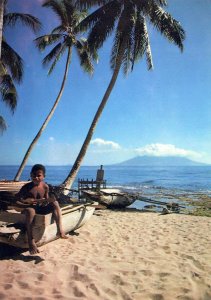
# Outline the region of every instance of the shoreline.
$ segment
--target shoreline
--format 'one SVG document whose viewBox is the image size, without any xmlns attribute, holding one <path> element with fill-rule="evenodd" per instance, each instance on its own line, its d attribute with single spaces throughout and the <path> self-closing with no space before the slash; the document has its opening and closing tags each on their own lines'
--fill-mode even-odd
<svg viewBox="0 0 211 300">
<path fill-rule="evenodd" d="M 97 210 L 88 223 L 79 229 L 66 240 L 59 239 L 39 248 L 41 252 L 35 256 L 31 256 L 28 251 L 12 256 L 1 259 L 0 263 L 2 272 L 0 295 L 1 299 L 21 299 L 25 297 L 32 299 L 89 299 L 109 300 L 114 299 L 137 300 L 169 300 L 173 299 L 192 300 L 206 300 L 211 299 L 211 286 L 210 282 L 211 274 L 211 218 L 179 214 L 171 214 L 163 215 L 156 213 L 126 209 L 122 211 L 102 210 Z"/>
</svg>

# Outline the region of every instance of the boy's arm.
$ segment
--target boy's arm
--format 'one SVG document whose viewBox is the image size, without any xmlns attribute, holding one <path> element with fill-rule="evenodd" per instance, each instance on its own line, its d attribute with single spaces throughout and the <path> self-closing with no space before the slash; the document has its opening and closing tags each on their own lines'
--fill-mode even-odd
<svg viewBox="0 0 211 300">
<path fill-rule="evenodd" d="M 31 197 L 26 197 L 28 198 L 24 197 L 27 195 L 27 191 L 25 187 L 23 186 L 19 192 L 15 195 L 16 203 L 17 204 L 23 207 L 28 207 L 26 206 L 32 205 L 37 203 L 36 199 L 35 199 Z"/>
<path fill-rule="evenodd" d="M 39 200 L 37 201 L 39 202 L 50 203 L 55 201 L 55 198 L 50 197 L 49 194 L 49 187 L 46 183 L 45 185 L 44 189 L 45 187 L 45 191 L 44 198 Z"/>
<path fill-rule="evenodd" d="M 25 199 L 20 199 L 16 200 L 16 204 L 21 207 L 28 207 L 28 206 L 37 204 L 37 200 L 33 198 L 29 198 Z"/>
<path fill-rule="evenodd" d="M 55 194 L 49 191 L 49 186 L 46 184 L 45 196 L 44 196 L 46 200 L 46 202 L 50 203 L 55 201 L 56 200 L 57 200 L 55 195 L 53 195 Z"/>
<path fill-rule="evenodd" d="M 29 197 L 28 198 L 24 198 L 23 195 L 22 195 L 18 193 L 18 194 L 15 195 L 16 203 L 16 204 L 21 205 L 24 207 L 26 207 L 30 205 L 33 205 L 37 203 L 37 200 L 33 198 Z"/>
<path fill-rule="evenodd" d="M 47 201 L 49 198 L 49 187 L 46 183 L 45 186 L 45 193 L 44 197 Z"/>
</svg>

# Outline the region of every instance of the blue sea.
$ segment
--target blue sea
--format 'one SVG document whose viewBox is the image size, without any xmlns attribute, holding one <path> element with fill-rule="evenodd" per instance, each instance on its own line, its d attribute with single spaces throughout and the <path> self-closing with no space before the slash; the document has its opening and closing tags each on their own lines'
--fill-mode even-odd
<svg viewBox="0 0 211 300">
<path fill-rule="evenodd" d="M 128 192 L 139 193 L 143 196 L 156 200 L 168 202 L 177 202 L 181 203 L 184 197 L 197 200 L 201 198 L 204 195 L 211 196 L 211 166 L 165 167 L 145 167 L 136 167 L 104 166 L 105 175 L 104 176 L 107 182 L 107 187 L 117 187 L 126 189 Z M 57 185 L 62 183 L 70 171 L 71 166 L 46 166 L 46 176 L 45 181 L 50 184 Z M 75 182 L 72 188 L 77 188 L 77 182 L 78 178 L 83 179 L 95 179 L 98 167 L 82 166 L 79 172 Z M 17 166 L 0 166 L 0 179 L 13 179 L 18 168 Z M 27 166 L 22 175 L 21 180 L 28 180 L 30 176 L 30 171 L 31 167 Z M 139 208 L 143 208 L 143 202 L 137 200 L 131 207 Z"/>
</svg>

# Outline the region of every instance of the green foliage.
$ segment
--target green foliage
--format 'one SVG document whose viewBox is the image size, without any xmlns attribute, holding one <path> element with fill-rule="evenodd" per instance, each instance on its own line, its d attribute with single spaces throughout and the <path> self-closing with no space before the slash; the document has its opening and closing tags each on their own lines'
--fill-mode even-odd
<svg viewBox="0 0 211 300">
<path fill-rule="evenodd" d="M 1 99 L 10 109 L 13 114 L 17 105 L 17 101 L 18 97 L 17 92 L 15 85 L 15 82 L 19 84 L 22 80 L 23 76 L 23 60 L 19 55 L 13 48 L 8 45 L 4 36 L 3 35 L 2 42 L 2 50 L 0 64 L 0 89 Z M 4 11 L 5 11 L 3 19 L 3 28 L 4 30 L 7 26 L 11 27 L 15 26 L 20 21 L 23 25 L 27 26 L 36 32 L 41 28 L 41 24 L 38 19 L 29 14 L 11 13 L 6 13 L 6 6 Z M 0 115 L 0 131 L 3 132 L 7 128 L 4 118 Z M 6 5 L 7 0 L 4 4 Z"/>
<path fill-rule="evenodd" d="M 115 29 L 115 34 L 111 54 L 111 68 L 114 70 L 117 64 L 122 64 L 124 75 L 133 70 L 135 62 L 142 58 L 145 54 L 148 68 L 149 69 L 153 68 L 152 57 L 149 39 L 147 27 L 147 23 L 151 23 L 155 28 L 171 42 L 178 46 L 182 52 L 183 48 L 183 42 L 185 38 L 185 33 L 179 22 L 174 19 L 164 8 L 167 4 L 167 1 L 163 0 L 132 0 L 128 1 L 110 0 L 105 1 L 89 0 L 78 0 L 78 5 L 82 7 L 88 8 L 95 4 L 101 6 L 86 18 L 80 25 L 82 29 L 89 29 L 88 43 L 91 50 L 101 48 L 105 41 L 112 33 Z"/>
<path fill-rule="evenodd" d="M 2 41 L 2 63 L 4 67 L 5 70 L 10 74 L 12 79 L 18 83 L 19 83 L 22 81 L 23 75 L 23 61 L 22 59 L 14 49 L 9 46 L 6 42 L 7 41 Z M 1 76 L 2 74 L 2 73 L 0 74 Z"/>
<path fill-rule="evenodd" d="M 191 215 L 200 216 L 202 216 L 211 217 L 211 210 L 206 208 L 197 208 L 192 211 L 188 213 Z"/>
<path fill-rule="evenodd" d="M 70 49 L 75 48 L 80 61 L 80 65 L 81 65 L 85 72 L 92 74 L 94 70 L 93 65 L 91 61 L 96 59 L 96 51 L 93 51 L 93 55 L 89 50 L 88 44 L 80 35 L 82 30 L 80 26 L 80 22 L 87 16 L 87 10 L 78 10 L 75 4 L 75 1 L 65 0 L 60 1 L 58 0 L 48 0 L 43 3 L 43 7 L 51 8 L 56 14 L 60 21 L 60 25 L 53 29 L 51 33 L 40 37 L 35 40 L 36 45 L 40 51 L 45 50 L 49 46 L 55 45 L 52 50 L 44 57 L 43 62 L 44 67 L 50 65 L 48 73 L 49 75 L 53 71 L 57 63 L 65 52 L 66 50 Z"/>
<path fill-rule="evenodd" d="M 15 26 L 17 22 L 21 22 L 24 25 L 30 28 L 35 32 L 38 32 L 41 28 L 41 24 L 39 20 L 35 17 L 29 14 L 15 13 L 9 13 L 5 15 L 4 16 L 4 21 L 3 19 L 4 26 Z"/>
<path fill-rule="evenodd" d="M 0 132 L 2 135 L 3 131 L 5 131 L 7 129 L 7 125 L 3 117 L 1 115 L 0 118 Z"/>
<path fill-rule="evenodd" d="M 184 195 L 179 197 L 179 200 L 186 204 L 186 213 L 191 215 L 200 216 L 204 216 L 211 217 L 211 199 L 208 195 L 202 194 L 198 193 L 200 194 L 194 194 L 192 195 L 190 194 L 187 196 Z"/>
<path fill-rule="evenodd" d="M 58 34 L 52 33 L 54 34 L 45 35 L 38 38 L 34 40 L 38 49 L 42 51 L 46 49 L 46 47 L 48 47 L 50 45 L 54 44 L 56 42 L 61 40 L 63 36 L 64 35 Z"/>
</svg>

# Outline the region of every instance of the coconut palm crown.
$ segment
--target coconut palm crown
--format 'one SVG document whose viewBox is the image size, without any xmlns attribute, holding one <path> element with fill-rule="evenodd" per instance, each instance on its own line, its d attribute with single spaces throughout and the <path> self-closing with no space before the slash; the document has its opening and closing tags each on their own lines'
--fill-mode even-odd
<svg viewBox="0 0 211 300">
<path fill-rule="evenodd" d="M 43 58 L 43 66 L 50 66 L 48 74 L 51 74 L 58 62 L 65 52 L 67 52 L 67 56 L 65 69 L 63 78 L 59 92 L 51 109 L 45 120 L 28 148 L 20 166 L 14 179 L 17 181 L 20 177 L 31 152 L 53 115 L 55 110 L 58 105 L 64 90 L 72 55 L 72 50 L 75 49 L 80 61 L 80 64 L 83 69 L 90 74 L 94 72 L 93 60 L 97 60 L 97 54 L 95 50 L 90 53 L 87 41 L 81 35 L 81 29 L 79 25 L 81 21 L 87 16 L 86 10 L 79 11 L 76 6 L 74 1 L 64 0 L 48 0 L 43 3 L 43 7 L 51 8 L 56 14 L 60 21 L 60 25 L 53 29 L 51 33 L 37 38 L 35 42 L 39 50 L 43 51 L 49 46 L 53 47 L 48 54 Z"/>
<path fill-rule="evenodd" d="M 174 19 L 169 13 L 164 10 L 164 7 L 167 6 L 167 1 L 163 0 L 82 0 L 78 0 L 78 4 L 82 7 L 88 7 L 96 5 L 103 5 L 99 8 L 82 22 L 83 29 L 91 28 L 88 40 L 91 49 L 99 49 L 110 35 L 115 31 L 113 45 L 111 55 L 111 67 L 114 71 L 115 68 L 120 49 L 124 48 L 121 64 L 125 73 L 133 70 L 134 63 L 141 58 L 145 53 L 147 58 L 148 68 L 152 68 L 152 61 L 151 52 L 149 46 L 149 39 L 147 31 L 147 24 L 151 24 L 155 28 L 171 42 L 178 46 L 183 51 L 183 42 L 185 38 L 185 33 L 179 22 Z"/>
<path fill-rule="evenodd" d="M 17 105 L 17 101 L 18 97 L 16 88 L 15 83 L 20 84 L 23 78 L 23 61 L 19 54 L 8 44 L 4 35 L 4 30 L 8 27 L 13 27 L 19 22 L 33 30 L 33 32 L 37 32 L 40 28 L 41 24 L 38 19 L 33 16 L 29 14 L 15 13 L 7 13 L 5 5 L 4 7 L 3 24 L 3 32 L 1 44 L 2 44 L 1 52 L 0 69 L 0 89 L 1 99 L 10 109 L 13 114 Z M 0 116 L 0 131 L 5 130 L 7 126 L 3 116 Z M 3 4 L 6 5 L 6 2 Z"/>
<path fill-rule="evenodd" d="M 49 0 L 44 2 L 43 7 L 51 8 L 55 12 L 61 23 L 58 27 L 54 28 L 50 34 L 44 35 L 40 37 L 35 40 L 37 46 L 41 51 L 45 50 L 48 46 L 54 45 L 53 49 L 48 53 L 43 60 L 43 65 L 47 66 L 51 64 L 49 69 L 48 74 L 52 74 L 51 73 L 64 52 L 69 49 L 75 48 L 77 53 L 80 60 L 81 65 L 85 71 L 92 74 L 94 70 L 92 62 L 93 58 L 97 59 L 96 51 L 93 51 L 92 56 L 91 56 L 89 51 L 87 42 L 85 38 L 80 37 L 80 28 L 79 24 L 87 15 L 87 11 L 85 10 L 80 11 L 76 9 L 75 1 L 65 0 Z"/>
<path fill-rule="evenodd" d="M 102 100 L 95 115 L 84 142 L 69 174 L 63 183 L 66 189 L 71 187 L 73 183 L 89 145 L 100 117 L 106 104 L 117 79 L 121 66 L 125 74 L 133 70 L 135 63 L 145 55 L 147 61 L 148 69 L 153 68 L 152 58 L 147 27 L 149 23 L 155 28 L 171 42 L 183 50 L 183 42 L 185 37 L 185 33 L 179 22 L 174 19 L 164 8 L 168 3 L 164 0 L 78 0 L 78 5 L 83 8 L 100 7 L 80 23 L 83 30 L 90 29 L 88 37 L 89 48 L 94 51 L 102 47 L 107 38 L 114 32 L 114 39 L 110 59 L 110 63 L 113 74 Z"/>
</svg>

